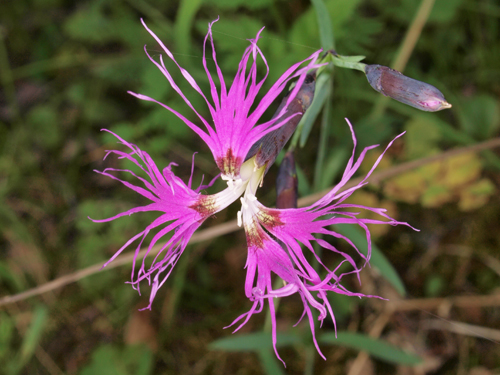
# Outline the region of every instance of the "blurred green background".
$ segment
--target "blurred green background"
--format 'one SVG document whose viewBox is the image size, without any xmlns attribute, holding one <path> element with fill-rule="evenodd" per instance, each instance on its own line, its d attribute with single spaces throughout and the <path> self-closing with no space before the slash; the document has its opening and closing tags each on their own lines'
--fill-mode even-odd
<svg viewBox="0 0 500 375">
<path fill-rule="evenodd" d="M 363 286 L 349 285 L 351 289 L 396 300 L 406 298 L 414 305 L 387 313 L 386 302 L 331 296 L 340 332 L 338 342 L 331 338 L 333 326 L 330 322 L 319 330 L 320 345 L 328 360 L 322 361 L 311 346 L 307 321 L 292 329 L 303 310 L 297 298 L 282 300 L 277 323 L 282 334 L 280 354 L 287 363 L 286 371 L 275 361 L 268 334 L 261 335 L 266 313 L 254 316 L 244 329 L 243 344 L 215 340 L 233 337 L 230 330 L 221 329 L 251 307 L 244 295 L 246 245 L 243 230 L 192 244 L 155 300 L 152 311 L 137 311 L 149 302 L 146 288 L 140 297 L 128 284 L 131 264 L 91 274 L 77 282 L 11 303 L 3 298 L 0 303 L 0 374 L 25 374 L 279 374 L 491 374 L 500 372 L 500 314 L 499 301 L 500 153 L 493 148 L 480 153 L 464 152 L 451 157 L 444 151 L 472 146 L 499 136 L 500 54 L 500 3 L 491 0 L 329 0 L 309 2 L 305 0 L 180 0 L 94 0 L 75 2 L 64 0 L 1 1 L 0 6 L 0 297 L 17 294 L 107 260 L 123 243 L 151 222 L 154 215 L 142 214 L 105 224 L 92 223 L 87 217 L 104 218 L 145 202 L 114 180 L 97 175 L 93 170 L 122 165 L 113 158 L 102 162 L 105 150 L 116 147 L 115 138 L 99 130 L 106 127 L 151 154 L 160 168 L 176 161 L 176 173 L 187 182 L 193 152 L 197 152 L 195 180 L 214 177 L 218 172 L 206 145 L 177 118 L 157 105 L 141 102 L 125 92 L 129 90 L 154 97 L 196 121 L 193 114 L 143 52 L 144 44 L 156 60 L 162 52 L 140 23 L 141 16 L 206 91 L 209 86 L 200 60 L 208 22 L 220 17 L 213 30 L 219 63 L 229 84 L 248 41 L 265 25 L 260 44 L 270 67 L 267 89 L 291 64 L 305 58 L 325 43 L 325 22 L 331 26 L 336 51 L 343 55 L 366 55 L 366 63 L 393 66 L 406 53 L 405 75 L 437 86 L 454 108 L 431 115 L 386 99 L 371 89 L 362 72 L 335 68 L 332 74 L 333 90 L 327 101 L 328 114 L 318 118 L 304 147 L 297 151 L 302 197 L 332 186 L 341 174 L 353 145 L 343 117 L 351 119 L 361 147 L 377 143 L 384 145 L 405 129 L 407 134 L 391 148 L 379 169 L 388 170 L 408 162 L 434 156 L 436 160 L 416 169 L 406 168 L 352 196 L 357 204 L 387 207 L 391 215 L 422 230 L 416 233 L 404 227 L 374 228 L 373 234 L 379 250 L 375 266 L 363 270 Z M 171 75 L 206 119 L 210 115 L 203 100 L 189 89 L 176 67 L 170 63 Z M 260 197 L 265 204 L 273 206 L 275 169 L 271 168 Z M 236 218 L 237 204 L 204 223 L 206 229 Z M 432 10 L 414 21 L 422 2 Z M 366 167 L 378 157 L 379 151 L 369 154 Z M 469 297 L 456 305 L 448 297 Z M 371 354 L 364 361 L 360 348 Z M 214 192 L 224 186 L 217 182 Z"/>
</svg>

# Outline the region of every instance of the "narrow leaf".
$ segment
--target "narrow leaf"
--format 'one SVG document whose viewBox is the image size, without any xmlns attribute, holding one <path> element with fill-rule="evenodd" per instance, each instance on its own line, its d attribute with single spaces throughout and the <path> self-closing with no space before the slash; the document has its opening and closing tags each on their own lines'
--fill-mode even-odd
<svg viewBox="0 0 500 375">
<path fill-rule="evenodd" d="M 394 346 L 380 339 L 375 339 L 359 333 L 343 332 L 337 332 L 337 337 L 335 337 L 335 333 L 333 332 L 321 335 L 319 341 L 324 344 L 332 344 L 359 350 L 361 351 L 365 351 L 374 357 L 387 362 L 405 365 L 416 365 L 422 362 L 421 358 L 416 355 L 405 352 Z"/>
<path fill-rule="evenodd" d="M 365 57 L 361 56 L 353 56 L 349 57 L 337 55 L 336 56 L 332 55 L 331 60 L 335 66 L 336 66 L 349 69 L 353 69 L 361 71 L 364 73 L 365 71 L 366 64 L 358 62 L 360 61 Z"/>
<path fill-rule="evenodd" d="M 182 0 L 178 9 L 175 24 L 175 30 L 177 42 L 176 43 L 176 48 L 179 53 L 185 54 L 189 54 L 191 47 L 191 41 L 190 34 L 194 17 L 202 4 L 202 0 Z"/>
<path fill-rule="evenodd" d="M 305 113 L 299 123 L 297 132 L 292 141 L 292 145 L 296 145 L 297 141 L 296 137 L 300 137 L 300 147 L 304 147 L 315 121 L 321 110 L 328 96 L 329 90 L 329 82 L 332 76 L 328 74 L 321 74 L 317 79 L 315 93 L 312 104 Z"/>
<path fill-rule="evenodd" d="M 21 350 L 21 361 L 25 363 L 27 362 L 33 353 L 37 344 L 39 343 L 44 328 L 46 324 L 47 316 L 47 311 L 46 307 L 39 306 L 35 309 L 32 321 L 30 326 L 26 334 L 22 343 Z"/>
<path fill-rule="evenodd" d="M 311 0 L 312 3 L 315 9 L 318 22 L 319 26 L 319 31 L 321 43 L 321 47 L 325 50 L 335 49 L 334 44 L 333 30 L 331 22 L 330 15 L 323 1 L 324 0 Z"/>
<path fill-rule="evenodd" d="M 272 349 L 263 349 L 257 351 L 259 358 L 261 364 L 263 368 L 265 373 L 269 375 L 285 375 L 283 368 L 283 364 L 279 363 Z"/>
<path fill-rule="evenodd" d="M 259 351 L 265 349 L 272 349 L 272 341 L 270 333 L 262 332 L 242 335 L 235 335 L 217 340 L 211 343 L 208 347 L 212 350 L 220 350 L 232 352 Z M 287 346 L 301 342 L 300 337 L 290 334 L 281 333 L 277 335 L 277 347 L 283 346 Z"/>
<path fill-rule="evenodd" d="M 337 57 L 341 59 L 349 62 L 356 63 L 361 61 L 365 59 L 367 57 L 362 55 L 350 56 L 345 56 L 337 55 Z"/>
</svg>

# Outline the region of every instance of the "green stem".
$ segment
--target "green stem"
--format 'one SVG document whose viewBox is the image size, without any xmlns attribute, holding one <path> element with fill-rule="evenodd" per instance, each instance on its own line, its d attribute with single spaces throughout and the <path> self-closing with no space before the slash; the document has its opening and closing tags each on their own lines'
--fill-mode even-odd
<svg viewBox="0 0 500 375">
<path fill-rule="evenodd" d="M 323 1 L 324 0 L 310 0 L 316 12 L 318 22 L 320 38 L 321 42 L 321 47 L 325 50 L 335 49 L 335 43 L 333 29 L 331 23 L 330 15 Z"/>
<path fill-rule="evenodd" d="M 191 49 L 191 39 L 190 34 L 193 21 L 195 15 L 201 5 L 202 0 L 182 0 L 179 7 L 176 18 L 175 23 L 174 29 L 176 38 L 176 48 L 178 53 L 185 54 L 189 54 Z"/>
<path fill-rule="evenodd" d="M 328 81 L 327 95 L 323 109 L 323 114 L 321 124 L 320 134 L 317 157 L 315 166 L 315 170 L 313 187 L 313 191 L 320 191 L 323 187 L 322 180 L 325 157 L 326 156 L 331 117 L 330 114 L 330 107 L 329 103 L 331 103 L 333 88 L 333 78 Z"/>
<path fill-rule="evenodd" d="M 306 361 L 304 371 L 304 375 L 314 375 L 314 365 L 315 355 L 316 357 L 315 349 L 312 345 L 308 345 L 305 349 L 305 353 Z"/>
</svg>

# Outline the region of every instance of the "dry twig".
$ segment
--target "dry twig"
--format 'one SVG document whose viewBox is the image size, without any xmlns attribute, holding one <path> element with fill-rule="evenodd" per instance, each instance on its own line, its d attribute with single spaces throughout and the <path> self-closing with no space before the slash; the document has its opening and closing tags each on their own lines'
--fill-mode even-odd
<svg viewBox="0 0 500 375">
<path fill-rule="evenodd" d="M 500 330 L 474 325 L 464 323 L 456 321 L 433 319 L 429 319 L 424 321 L 424 328 L 429 329 L 444 330 L 462 335 L 469 336 L 486 339 L 500 345 Z"/>
</svg>

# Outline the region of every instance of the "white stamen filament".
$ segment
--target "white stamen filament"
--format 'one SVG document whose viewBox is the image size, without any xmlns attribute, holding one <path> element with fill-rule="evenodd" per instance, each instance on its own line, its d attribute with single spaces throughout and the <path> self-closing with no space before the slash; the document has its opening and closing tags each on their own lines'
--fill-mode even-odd
<svg viewBox="0 0 500 375">
<path fill-rule="evenodd" d="M 240 228 L 242 225 L 242 212 L 241 210 L 237 212 L 237 224 Z"/>
<path fill-rule="evenodd" d="M 257 200 L 256 196 L 250 193 L 249 194 L 245 194 L 245 195 L 246 200 L 250 200 L 248 201 L 252 202 Z"/>
<path fill-rule="evenodd" d="M 257 215 L 260 209 L 259 204 L 254 203 L 256 202 L 258 203 L 257 198 L 255 194 L 257 189 L 261 183 L 264 176 L 265 167 L 255 168 L 255 164 L 256 163 L 252 162 L 253 165 L 247 165 L 252 168 L 247 168 L 245 171 L 248 178 L 248 183 L 246 184 L 245 195 L 240 199 L 242 206 L 241 213 L 242 214 L 238 213 L 238 223 L 240 223 L 240 215 L 243 224 L 244 224 L 247 231 L 251 229 L 255 224 L 253 217 Z M 251 159 L 246 162 L 253 161 Z"/>
<path fill-rule="evenodd" d="M 245 196 L 241 198 L 240 199 L 242 206 L 243 209 L 248 209 L 248 204 L 246 202 L 246 193 Z"/>
<path fill-rule="evenodd" d="M 226 175 L 221 175 L 221 179 L 227 182 L 228 188 L 215 195 L 215 204 L 218 212 L 219 211 L 228 206 L 240 197 L 242 208 L 237 214 L 237 221 L 239 228 L 245 223 L 252 223 L 252 217 L 257 214 L 259 210 L 258 205 L 254 204 L 257 200 L 255 193 L 263 178 L 265 168 L 263 167 L 255 169 L 255 163 L 253 159 L 249 159 L 242 166 L 240 170 L 240 178 L 234 179 Z M 243 197 L 240 196 L 244 193 Z"/>
<path fill-rule="evenodd" d="M 228 188 L 220 192 L 215 195 L 215 204 L 218 211 L 222 210 L 238 199 L 247 189 L 248 184 L 255 179 L 255 175 L 252 171 L 254 163 L 253 159 L 250 159 L 243 164 L 240 171 L 240 177 L 235 179 L 227 175 L 222 174 L 221 179 L 227 182 Z M 241 222 L 243 222 L 243 212 L 241 214 L 237 214 L 241 217 Z M 246 204 L 243 199 L 241 204 Z M 247 206 L 243 208 L 248 208 L 248 204 Z M 255 197 L 248 199 L 254 199 Z"/>
</svg>

